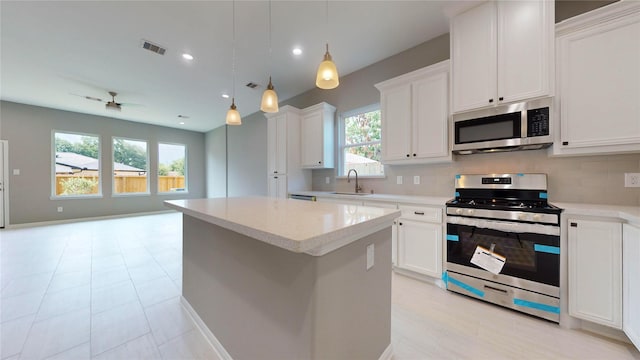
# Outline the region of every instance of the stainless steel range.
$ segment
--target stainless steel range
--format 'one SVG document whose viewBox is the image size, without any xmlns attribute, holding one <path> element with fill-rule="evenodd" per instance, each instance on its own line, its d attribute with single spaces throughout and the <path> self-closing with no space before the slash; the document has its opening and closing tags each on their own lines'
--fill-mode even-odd
<svg viewBox="0 0 640 360">
<path fill-rule="evenodd" d="M 547 174 L 489 174 L 485 175 L 457 175 L 455 181 L 455 198 L 447 203 L 447 271 L 442 275 L 448 290 L 456 292 L 553 321 L 559 322 L 560 314 L 559 288 L 560 270 L 560 209 L 547 202 Z"/>
</svg>

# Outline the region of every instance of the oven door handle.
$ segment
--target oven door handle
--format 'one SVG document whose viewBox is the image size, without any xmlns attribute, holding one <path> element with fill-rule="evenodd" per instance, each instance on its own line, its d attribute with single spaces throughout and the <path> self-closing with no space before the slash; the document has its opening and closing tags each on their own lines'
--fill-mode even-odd
<svg viewBox="0 0 640 360">
<path fill-rule="evenodd" d="M 514 233 L 529 233 L 549 235 L 556 236 L 560 236 L 560 230 L 558 226 L 529 223 L 523 223 L 472 218 L 453 216 L 447 216 L 447 224 L 456 224 L 470 226 L 472 227 L 483 228 Z"/>
</svg>

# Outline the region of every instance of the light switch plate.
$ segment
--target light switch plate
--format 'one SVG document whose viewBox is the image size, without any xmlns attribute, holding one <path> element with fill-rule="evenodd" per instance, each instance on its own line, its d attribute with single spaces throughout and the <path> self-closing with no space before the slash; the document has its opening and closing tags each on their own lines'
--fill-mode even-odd
<svg viewBox="0 0 640 360">
<path fill-rule="evenodd" d="M 374 265 L 374 244 L 369 244 L 366 249 L 366 256 L 367 260 L 366 269 L 367 270 L 371 269 Z"/>
<path fill-rule="evenodd" d="M 63 212 L 63 207 L 62 206 L 58 206 L 57 208 L 57 212 Z"/>
<path fill-rule="evenodd" d="M 13 169 L 13 175 L 20 175 L 20 169 Z"/>
<path fill-rule="evenodd" d="M 396 179 L 397 179 L 397 183 L 398 185 L 402 185 L 403 183 L 403 177 L 401 176 L 397 176 Z"/>
<path fill-rule="evenodd" d="M 420 183 L 420 176 L 415 176 L 414 175 L 413 180 L 414 185 L 419 185 Z"/>
<path fill-rule="evenodd" d="M 325 182 L 326 184 L 330 184 L 330 177 L 325 177 Z"/>
</svg>

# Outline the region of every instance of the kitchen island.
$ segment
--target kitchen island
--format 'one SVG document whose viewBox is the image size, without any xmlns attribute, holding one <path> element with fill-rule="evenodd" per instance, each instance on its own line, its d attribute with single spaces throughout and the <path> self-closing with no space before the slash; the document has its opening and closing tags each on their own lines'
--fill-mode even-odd
<svg viewBox="0 0 640 360">
<path fill-rule="evenodd" d="M 183 213 L 183 278 L 182 301 L 222 358 L 246 359 L 391 359 L 390 333 L 391 311 L 391 228 L 393 220 L 401 214 L 396 210 L 347 205 L 310 202 L 297 200 L 254 197 L 250 198 L 222 198 L 166 201 L 166 205 Z"/>
</svg>

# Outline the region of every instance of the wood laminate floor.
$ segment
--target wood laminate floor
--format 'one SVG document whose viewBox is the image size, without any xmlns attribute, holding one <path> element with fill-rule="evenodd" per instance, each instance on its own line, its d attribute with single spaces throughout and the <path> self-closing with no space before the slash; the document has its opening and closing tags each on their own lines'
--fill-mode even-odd
<svg viewBox="0 0 640 360">
<path fill-rule="evenodd" d="M 0 230 L 0 359 L 216 359 L 214 351 L 195 327 L 179 303 L 181 283 L 181 215 L 177 213 L 164 214 L 23 228 Z M 640 359 L 640 353 L 630 345 L 614 341 L 581 331 L 563 329 L 554 324 L 464 297 L 401 275 L 393 274 L 392 340 L 396 359 Z"/>
</svg>

